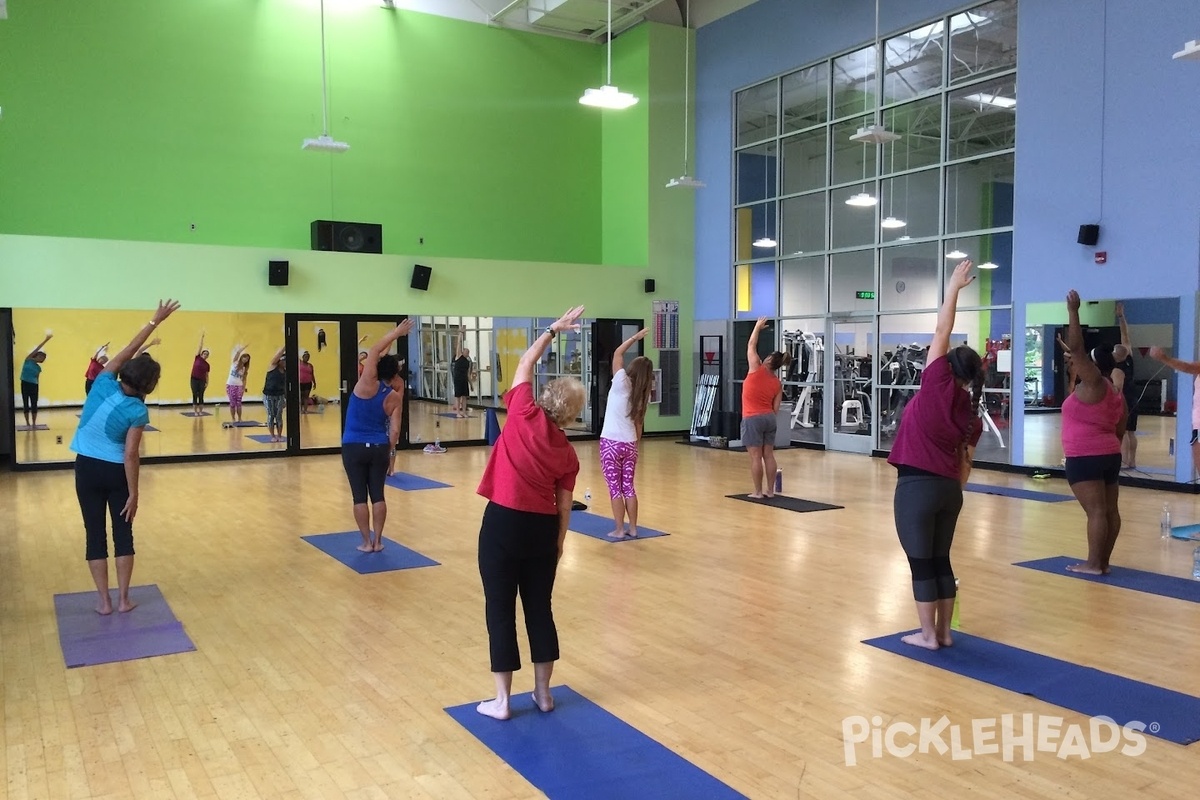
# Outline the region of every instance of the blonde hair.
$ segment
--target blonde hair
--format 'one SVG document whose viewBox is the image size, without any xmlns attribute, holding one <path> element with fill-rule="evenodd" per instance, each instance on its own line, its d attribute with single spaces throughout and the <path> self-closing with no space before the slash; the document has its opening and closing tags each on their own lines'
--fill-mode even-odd
<svg viewBox="0 0 1200 800">
<path fill-rule="evenodd" d="M 550 381 L 542 389 L 537 403 L 552 419 L 558 427 L 563 427 L 575 421 L 584 405 L 586 398 L 586 391 L 579 379 L 563 377 Z"/>
</svg>

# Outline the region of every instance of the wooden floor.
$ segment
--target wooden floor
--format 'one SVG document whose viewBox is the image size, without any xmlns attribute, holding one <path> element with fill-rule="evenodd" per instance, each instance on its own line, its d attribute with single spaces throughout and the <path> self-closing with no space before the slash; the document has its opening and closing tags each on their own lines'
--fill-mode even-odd
<svg viewBox="0 0 1200 800">
<path fill-rule="evenodd" d="M 349 529 L 348 493 L 337 457 L 152 466 L 144 472 L 135 584 L 158 584 L 197 647 L 197 652 L 88 668 L 65 670 L 53 612 L 53 594 L 91 589 L 70 471 L 6 475 L 0 481 L 0 707 L 0 796 L 11 798 L 526 798 L 539 796 L 530 785 L 448 717 L 442 708 L 484 698 L 492 688 L 475 551 L 483 500 L 473 493 L 489 450 L 471 447 L 437 455 L 401 453 L 401 469 L 453 484 L 451 489 L 391 493 L 388 535 L 442 563 L 440 567 L 360 576 L 300 540 L 301 535 Z M 1097 754 L 1085 761 L 1038 751 L 1030 763 L 987 754 L 954 761 L 949 753 L 875 759 L 860 745 L 858 766 L 846 766 L 841 723 L 854 715 L 913 724 L 945 716 L 968 731 L 973 719 L 1032 712 L 1087 726 L 1086 717 L 860 644 L 863 639 L 910 629 L 914 623 L 908 572 L 891 523 L 894 472 L 876 458 L 797 450 L 780 453 L 787 494 L 845 505 L 845 510 L 798 514 L 723 498 L 746 489 L 745 455 L 650 441 L 638 469 L 643 522 L 672 536 L 617 546 L 570 533 L 554 597 L 563 653 L 554 683 L 565 684 L 751 798 L 1108 797 L 1195 798 L 1198 751 L 1151 738 L 1143 755 Z M 1083 552 L 1083 517 L 1080 508 L 968 493 L 955 547 L 964 631 L 1200 696 L 1200 606 L 1010 566 L 1015 560 Z M 1200 521 L 1200 504 L 1194 496 L 1122 488 L 1125 523 L 1115 563 L 1175 575 L 1190 574 L 1191 545 L 1158 539 L 1159 509 L 1169 500 L 1179 522 Z M 604 495 L 595 442 L 577 445 L 583 466 L 576 494 Z M 1066 492 L 1064 483 L 977 471 L 975 480 Z M 532 688 L 529 667 L 517 675 L 516 690 Z"/>
</svg>

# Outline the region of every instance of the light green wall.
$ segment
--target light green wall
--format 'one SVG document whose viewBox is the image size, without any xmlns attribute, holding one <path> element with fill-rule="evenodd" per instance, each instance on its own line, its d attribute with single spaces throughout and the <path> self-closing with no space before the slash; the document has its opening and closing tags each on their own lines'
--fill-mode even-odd
<svg viewBox="0 0 1200 800">
<path fill-rule="evenodd" d="M 1048 325 L 1065 325 L 1068 321 L 1065 299 L 1063 302 L 1049 303 L 1031 303 L 1026 305 L 1025 327 L 1034 327 Z M 1091 304 L 1086 301 L 1080 307 L 1080 325 L 1101 327 L 1116 325 L 1115 316 L 1115 301 L 1107 300 Z"/>
<path fill-rule="evenodd" d="M 0 233 L 249 246 L 308 248 L 310 221 L 323 218 L 383 223 L 385 251 L 435 256 L 592 263 L 601 261 L 600 116 L 576 101 L 601 76 L 603 47 L 406 11 L 387 11 L 374 2 L 350 0 L 326 3 L 332 133 L 353 148 L 340 155 L 300 151 L 300 142 L 321 129 L 320 28 L 316 1 L 302 0 L 65 3 L 21 0 L 0 27 L 0 70 L 4 87 L 0 150 L 5 155 L 0 194 Z"/>
<path fill-rule="evenodd" d="M 644 266 L 647 262 L 648 216 L 648 145 L 651 109 L 656 100 L 650 93 L 650 26 L 643 24 L 613 40 L 613 84 L 623 91 L 630 92 L 640 98 L 638 103 L 625 110 L 594 110 L 602 119 L 603 263 Z M 596 75 L 596 85 L 600 85 L 606 69 Z"/>
</svg>

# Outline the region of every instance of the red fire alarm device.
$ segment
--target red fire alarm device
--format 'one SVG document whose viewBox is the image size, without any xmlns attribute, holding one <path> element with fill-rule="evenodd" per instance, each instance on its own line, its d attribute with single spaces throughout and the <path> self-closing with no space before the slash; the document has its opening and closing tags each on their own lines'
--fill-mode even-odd
<svg viewBox="0 0 1200 800">
<path fill-rule="evenodd" d="M 1107 260 L 1107 251 L 1097 251 L 1095 254 L 1094 260 L 1096 264 L 1101 265 L 1106 264 Z"/>
</svg>

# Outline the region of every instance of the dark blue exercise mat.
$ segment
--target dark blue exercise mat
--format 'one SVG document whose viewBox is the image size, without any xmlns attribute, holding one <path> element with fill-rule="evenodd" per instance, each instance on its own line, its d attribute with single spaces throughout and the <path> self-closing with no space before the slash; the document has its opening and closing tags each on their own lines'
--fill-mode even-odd
<svg viewBox="0 0 1200 800">
<path fill-rule="evenodd" d="M 407 491 L 444 488 L 451 488 L 450 485 L 420 476 L 401 472 L 397 472 L 387 478 L 385 482 L 387 486 Z"/>
<path fill-rule="evenodd" d="M 776 495 L 771 498 L 752 498 L 747 494 L 726 495 L 727 498 L 798 512 L 805 512 L 843 509 L 843 506 L 829 504 L 790 497 L 783 495 Z"/>
<path fill-rule="evenodd" d="M 574 509 L 571 514 L 569 525 L 569 530 L 594 538 L 611 543 L 626 542 L 665 536 L 670 534 L 639 525 L 637 538 L 629 537 L 613 538 L 606 535 L 615 530 L 615 522 L 613 518 Z"/>
<path fill-rule="evenodd" d="M 562 686 L 551 689 L 556 706 L 553 712 L 543 713 L 535 707 L 529 691 L 511 696 L 511 720 L 500 721 L 477 713 L 475 702 L 444 709 L 470 733 L 551 800 L 612 800 L 616 798 L 702 798 L 709 800 L 744 798 L 741 794 L 568 687 Z"/>
<path fill-rule="evenodd" d="M 1177 539 L 1193 541 L 1200 541 L 1200 524 L 1193 524 L 1191 525 L 1179 526 L 1171 528 L 1171 536 Z"/>
<path fill-rule="evenodd" d="M 265 434 L 250 434 L 245 437 L 262 444 L 272 444 L 285 443 L 281 436 L 281 442 L 272 442 L 272 436 Z"/>
<path fill-rule="evenodd" d="M 1110 574 L 1101 576 L 1078 573 L 1065 569 L 1069 565 L 1081 563 L 1084 559 L 1060 556 L 1017 563 L 1013 565 L 1117 587 L 1200 604 L 1200 581 L 1123 567 L 1111 567 Z"/>
<path fill-rule="evenodd" d="M 34 426 L 22 425 L 16 425 L 16 431 L 38 431 L 49 430 L 49 426 L 45 424 L 38 424 Z"/>
<path fill-rule="evenodd" d="M 983 484 L 967 483 L 964 487 L 965 491 L 988 494 L 1041 502 L 1054 503 L 1069 501 L 1075 498 L 1071 495 L 1057 494 L 1019 488 Z"/>
<path fill-rule="evenodd" d="M 202 412 L 198 413 L 189 411 L 187 412 L 180 412 L 182 416 L 195 418 L 198 417 L 204 417 L 213 416 L 208 412 Z"/>
<path fill-rule="evenodd" d="M 267 427 L 266 422 L 256 421 L 245 421 L 229 422 L 222 422 L 222 428 L 233 428 L 256 427 Z"/>
<path fill-rule="evenodd" d="M 357 531 L 334 533 L 304 536 L 303 540 L 360 574 L 368 574 L 440 565 L 440 563 L 389 539 L 384 538 L 384 548 L 381 552 L 365 553 L 356 549 L 362 542 L 361 534 Z"/>
<path fill-rule="evenodd" d="M 1143 722 L 1146 734 L 1182 745 L 1200 740 L 1200 698 L 959 632 L 954 632 L 954 646 L 933 651 L 903 643 L 900 638 L 908 632 L 863 641 L 868 645 L 1004 689 L 1041 700 L 1090 717 L 1107 716 L 1122 726 L 1132 722 Z"/>
</svg>

